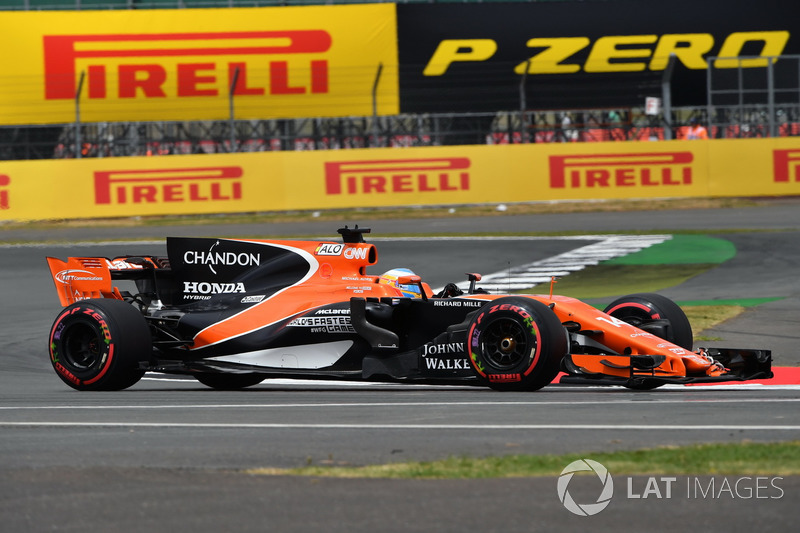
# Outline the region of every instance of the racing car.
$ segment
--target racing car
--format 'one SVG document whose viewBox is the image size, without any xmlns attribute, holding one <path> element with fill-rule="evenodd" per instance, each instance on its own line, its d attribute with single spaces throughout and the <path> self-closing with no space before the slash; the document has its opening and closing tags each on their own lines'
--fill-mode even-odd
<svg viewBox="0 0 800 533">
<path fill-rule="evenodd" d="M 578 299 L 553 294 L 553 282 L 549 294 L 492 294 L 479 287 L 480 273 L 466 273 L 469 288 L 450 283 L 437 292 L 410 269 L 393 269 L 379 276 L 366 271 L 378 262 L 378 249 L 363 239 L 369 228 L 343 227 L 337 240 L 268 240 L 221 238 L 166 238 L 167 256 L 71 257 L 65 260 L 46 258 L 62 306 L 49 333 L 49 356 L 57 376 L 76 390 L 121 390 L 136 384 L 146 372 L 189 375 L 213 389 L 241 389 L 275 377 L 482 385 L 498 390 L 533 391 L 548 385 L 563 371 L 561 381 L 617 385 L 644 391 L 668 383 L 735 381 L 772 377 L 770 350 L 712 348 L 693 351 L 692 327 L 678 304 L 658 294 L 640 293 L 616 299 L 602 311 Z"/>
</svg>

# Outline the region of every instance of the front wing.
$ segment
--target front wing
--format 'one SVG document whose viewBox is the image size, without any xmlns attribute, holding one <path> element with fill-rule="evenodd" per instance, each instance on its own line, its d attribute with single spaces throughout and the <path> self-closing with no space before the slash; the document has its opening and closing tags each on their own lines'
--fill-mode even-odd
<svg viewBox="0 0 800 533">
<path fill-rule="evenodd" d="M 679 376 L 666 374 L 659 368 L 664 361 L 664 356 L 638 355 L 627 356 L 585 355 L 567 354 L 563 360 L 562 368 L 568 375 L 561 378 L 560 383 L 573 384 L 583 384 L 590 383 L 610 385 L 624 385 L 634 388 L 646 388 L 667 384 L 680 384 L 743 381 L 758 379 L 767 379 L 773 377 L 771 366 L 772 359 L 770 350 L 733 349 L 725 348 L 711 348 L 704 350 L 708 355 L 725 367 L 726 371 L 719 375 L 695 375 Z M 586 362 L 586 358 L 594 358 L 592 368 L 604 368 L 608 370 L 599 372 L 590 370 L 580 364 Z"/>
</svg>

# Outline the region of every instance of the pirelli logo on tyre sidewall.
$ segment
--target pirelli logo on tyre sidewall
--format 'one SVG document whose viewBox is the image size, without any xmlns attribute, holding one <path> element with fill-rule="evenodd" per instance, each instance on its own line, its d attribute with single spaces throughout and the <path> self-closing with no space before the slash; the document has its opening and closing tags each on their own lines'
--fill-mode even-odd
<svg viewBox="0 0 800 533">
<path fill-rule="evenodd" d="M 325 195 L 387 194 L 392 193 L 426 193 L 464 191 L 470 191 L 470 159 L 465 157 L 447 157 L 443 158 L 419 158 L 380 160 L 356 160 L 325 163 Z"/>
<path fill-rule="evenodd" d="M 693 153 L 689 151 L 666 151 L 662 152 L 562 155 L 549 155 L 549 184 L 552 189 L 574 189 L 591 188 L 602 189 L 640 187 L 651 187 L 655 188 L 688 186 L 692 184 L 693 174 L 692 164 L 694 159 Z"/>
<path fill-rule="evenodd" d="M 103 170 L 94 172 L 94 191 L 95 205 L 117 205 L 134 204 L 235 202 L 242 199 L 243 191 L 243 168 L 238 166 L 130 170 Z"/>
</svg>

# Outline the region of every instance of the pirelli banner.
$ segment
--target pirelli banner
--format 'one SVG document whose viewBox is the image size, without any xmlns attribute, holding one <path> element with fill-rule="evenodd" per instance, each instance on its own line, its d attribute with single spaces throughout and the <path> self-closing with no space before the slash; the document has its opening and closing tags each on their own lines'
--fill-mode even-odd
<svg viewBox="0 0 800 533">
<path fill-rule="evenodd" d="M 552 2 L 403 4 L 397 6 L 401 78 L 401 109 L 405 112 L 464 112 L 520 109 L 520 86 L 525 84 L 527 109 L 569 109 L 643 106 L 646 96 L 661 96 L 661 83 L 671 55 L 676 58 L 671 78 L 673 106 L 706 105 L 706 75 L 709 68 L 733 72 L 741 66 L 748 89 L 753 89 L 752 75 L 761 90 L 766 90 L 766 70 L 771 56 L 800 54 L 800 30 L 797 23 L 798 5 L 796 0 L 761 0 L 756 4 L 747 0 L 671 0 L 667 2 L 636 0 L 581 1 L 565 0 Z M 779 61 L 775 66 L 776 87 L 797 87 L 797 67 L 782 69 Z M 786 96 L 796 103 L 797 93 Z"/>
<path fill-rule="evenodd" d="M 372 115 L 375 89 L 378 114 L 397 114 L 399 105 L 395 6 L 391 4 L 365 5 L 313 6 L 269 8 L 24 12 L 4 12 L 0 18 L 0 48 L 5 52 L 0 80 L 0 125 L 60 123 L 75 122 L 78 105 L 81 122 L 128 121 L 210 120 L 230 118 L 230 94 L 235 102 L 235 119 L 262 119 L 295 117 Z M 382 71 L 376 88 L 375 83 L 379 67 Z"/>
<path fill-rule="evenodd" d="M 239 154 L 4 162 L 0 163 L 0 220 L 95 218 L 174 214 L 227 213 L 385 206 L 466 204 L 638 198 L 800 195 L 800 138 L 620 143 L 594 143 L 473 146 L 304 152 L 270 152 Z"/>
</svg>

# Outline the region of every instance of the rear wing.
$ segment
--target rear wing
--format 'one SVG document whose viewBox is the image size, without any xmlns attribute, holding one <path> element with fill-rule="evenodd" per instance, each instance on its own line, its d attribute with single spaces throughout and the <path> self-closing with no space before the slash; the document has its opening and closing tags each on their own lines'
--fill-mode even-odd
<svg viewBox="0 0 800 533">
<path fill-rule="evenodd" d="M 77 301 L 92 298 L 107 298 L 122 299 L 118 289 L 112 286 L 112 281 L 107 259 L 103 258 L 71 257 L 65 262 L 55 258 L 47 257 L 48 265 L 62 306 L 67 306 Z"/>
<path fill-rule="evenodd" d="M 132 257 L 126 256 L 113 259 L 102 257 L 69 257 L 66 262 L 52 257 L 46 257 L 61 305 L 66 306 L 80 300 L 92 298 L 109 298 L 122 300 L 123 297 L 118 288 L 113 286 L 112 279 L 117 278 L 123 278 L 134 279 L 143 275 L 145 269 L 164 268 L 164 260 L 156 257 Z"/>
</svg>

